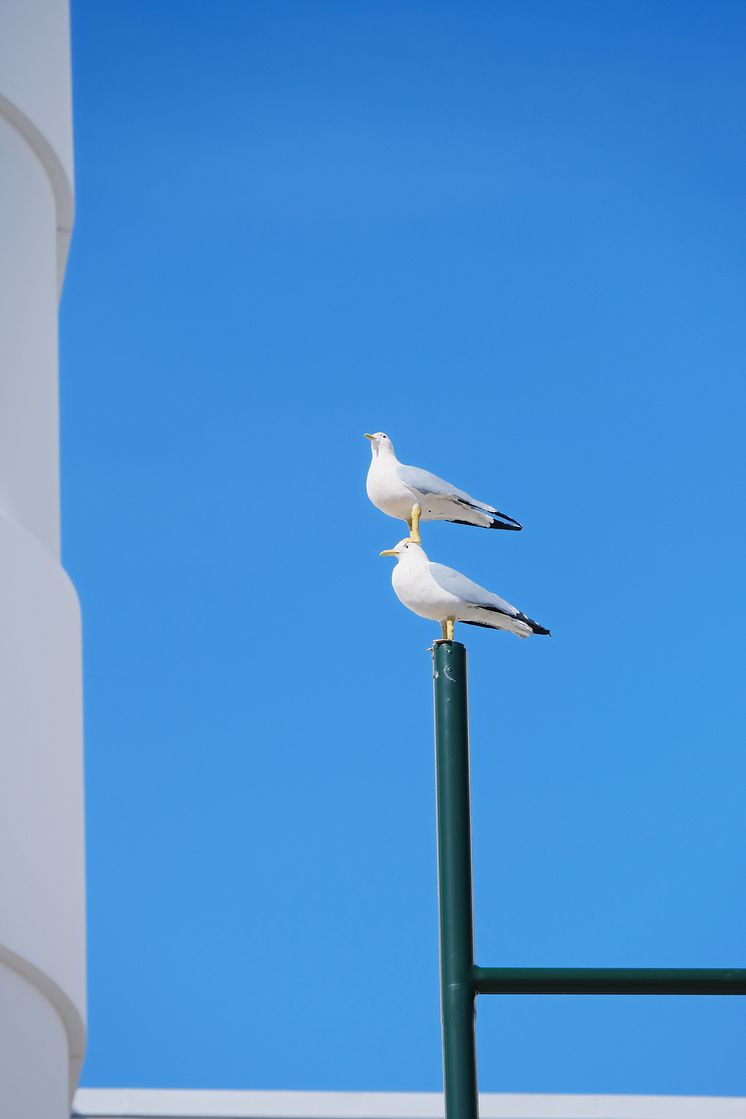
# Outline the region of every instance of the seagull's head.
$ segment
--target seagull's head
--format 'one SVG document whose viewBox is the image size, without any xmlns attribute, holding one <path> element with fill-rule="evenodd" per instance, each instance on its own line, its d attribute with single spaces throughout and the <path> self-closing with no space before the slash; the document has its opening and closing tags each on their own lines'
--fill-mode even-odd
<svg viewBox="0 0 746 1119">
<path fill-rule="evenodd" d="M 393 453 L 393 445 L 388 435 L 383 432 L 379 432 L 372 434 L 367 433 L 363 436 L 371 442 L 371 453 L 374 458 L 378 456 L 381 451 Z"/>
<path fill-rule="evenodd" d="M 392 549 L 384 550 L 379 553 L 382 556 L 392 556 L 396 557 L 397 561 L 415 561 L 427 558 L 421 546 L 417 544 L 408 538 L 404 538 Z"/>
</svg>

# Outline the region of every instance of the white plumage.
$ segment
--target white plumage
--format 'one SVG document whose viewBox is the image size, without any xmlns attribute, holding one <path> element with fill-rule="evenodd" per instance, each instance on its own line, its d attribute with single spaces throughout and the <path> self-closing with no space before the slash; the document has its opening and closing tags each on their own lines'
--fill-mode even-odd
<svg viewBox="0 0 746 1119">
<path fill-rule="evenodd" d="M 421 546 L 406 538 L 393 548 L 380 554 L 397 556 L 397 562 L 392 575 L 393 588 L 400 601 L 415 614 L 441 623 L 444 637 L 452 638 L 452 623 L 458 621 L 488 628 L 506 630 L 524 638 L 534 634 L 549 635 L 549 631 L 498 596 L 475 583 L 454 569 L 430 561 Z M 451 626 L 450 633 L 446 633 L 446 624 Z"/>
<path fill-rule="evenodd" d="M 371 442 L 372 461 L 368 472 L 366 486 L 368 496 L 376 507 L 390 516 L 407 522 L 412 530 L 412 513 L 414 505 L 420 507 L 412 536 L 416 539 L 416 525 L 419 520 L 443 520 L 480 527 L 518 531 L 521 525 L 492 506 L 478 500 L 428 471 L 400 463 L 396 456 L 392 442 L 385 433 L 379 432 L 373 435 L 365 435 Z"/>
</svg>

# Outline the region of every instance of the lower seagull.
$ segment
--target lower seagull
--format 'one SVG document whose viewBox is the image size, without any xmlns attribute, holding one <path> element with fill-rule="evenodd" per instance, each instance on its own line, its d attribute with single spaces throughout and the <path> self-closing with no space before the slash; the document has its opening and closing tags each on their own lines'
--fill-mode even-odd
<svg viewBox="0 0 746 1119">
<path fill-rule="evenodd" d="M 480 586 L 452 568 L 430 561 L 421 546 L 406 537 L 392 549 L 381 551 L 381 556 L 395 556 L 398 561 L 392 574 L 392 586 L 402 604 L 419 616 L 441 622 L 442 640 L 453 641 L 455 621 L 486 628 L 506 630 L 524 638 L 533 635 L 550 635 L 550 631 L 540 625 L 503 599 Z"/>
</svg>

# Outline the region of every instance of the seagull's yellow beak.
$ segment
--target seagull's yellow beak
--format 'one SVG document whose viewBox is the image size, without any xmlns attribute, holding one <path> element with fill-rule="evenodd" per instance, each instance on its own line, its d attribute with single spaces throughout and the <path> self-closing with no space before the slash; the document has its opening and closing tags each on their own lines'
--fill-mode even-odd
<svg viewBox="0 0 746 1119">
<path fill-rule="evenodd" d="M 371 441 L 375 441 L 375 436 L 367 433 L 365 433 L 364 436 L 367 439 Z"/>
<path fill-rule="evenodd" d="M 379 553 L 380 556 L 397 556 L 398 554 L 394 548 L 389 550 L 384 550 Z"/>
</svg>

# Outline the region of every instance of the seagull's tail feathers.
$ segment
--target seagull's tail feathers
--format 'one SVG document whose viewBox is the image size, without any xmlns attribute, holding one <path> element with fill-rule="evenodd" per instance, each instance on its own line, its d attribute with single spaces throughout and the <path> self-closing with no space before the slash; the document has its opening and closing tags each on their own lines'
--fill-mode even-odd
<svg viewBox="0 0 746 1119">
<path fill-rule="evenodd" d="M 482 621 L 471 619 L 459 618 L 462 623 L 484 628 L 503 630 L 514 633 L 521 638 L 526 638 L 534 634 L 539 635 L 551 635 L 550 631 L 521 613 L 520 615 L 513 617 L 506 615 L 500 615 L 500 622 Z"/>
<path fill-rule="evenodd" d="M 500 631 L 503 630 L 507 631 L 506 627 L 497 625 L 482 621 L 478 621 L 471 619 L 467 619 L 459 618 L 458 621 L 463 624 L 467 624 L 473 626 L 481 628 L 487 628 Z"/>
<path fill-rule="evenodd" d="M 486 512 L 473 506 L 464 505 L 462 507 L 464 513 L 472 518 L 468 520 L 457 517 L 447 518 L 453 523 L 492 529 L 500 529 L 514 531 L 521 531 L 523 526 L 517 521 L 498 511 Z"/>
<path fill-rule="evenodd" d="M 465 624 L 500 631 L 510 632 L 522 638 L 526 638 L 531 636 L 532 632 L 531 628 L 523 622 L 515 618 L 508 618 L 503 616 L 501 624 L 484 621 L 479 621 L 472 619 L 457 619 Z"/>
</svg>

